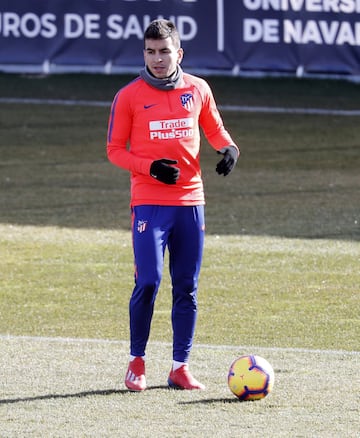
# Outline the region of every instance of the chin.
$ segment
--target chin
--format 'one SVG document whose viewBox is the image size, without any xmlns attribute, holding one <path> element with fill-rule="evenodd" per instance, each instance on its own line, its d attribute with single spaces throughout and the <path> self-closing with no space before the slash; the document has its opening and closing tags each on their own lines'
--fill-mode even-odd
<svg viewBox="0 0 360 438">
<path fill-rule="evenodd" d="M 166 73 L 163 70 L 161 71 L 152 70 L 151 73 L 153 76 L 159 79 L 163 79 L 167 77 Z"/>
</svg>

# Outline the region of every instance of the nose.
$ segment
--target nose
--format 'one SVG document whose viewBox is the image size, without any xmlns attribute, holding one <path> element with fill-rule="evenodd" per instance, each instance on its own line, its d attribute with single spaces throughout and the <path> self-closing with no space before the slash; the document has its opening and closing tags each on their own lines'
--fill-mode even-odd
<svg viewBox="0 0 360 438">
<path fill-rule="evenodd" d="M 154 60 L 157 62 L 162 62 L 163 60 L 163 53 L 162 55 L 161 51 L 156 51 L 158 50 L 154 51 Z"/>
</svg>

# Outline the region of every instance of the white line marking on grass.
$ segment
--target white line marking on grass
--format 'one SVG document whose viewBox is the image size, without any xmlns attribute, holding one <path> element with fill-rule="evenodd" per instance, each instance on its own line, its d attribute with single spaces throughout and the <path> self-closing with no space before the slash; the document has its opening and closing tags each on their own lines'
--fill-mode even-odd
<svg viewBox="0 0 360 438">
<path fill-rule="evenodd" d="M 12 104 L 10 103 L 21 104 L 49 105 L 78 106 L 89 106 L 110 107 L 112 102 L 104 101 L 82 100 L 64 99 L 49 99 L 27 98 L 0 98 L 0 103 L 5 103 Z"/>
<path fill-rule="evenodd" d="M 351 116 L 360 116 L 360 110 L 345 110 L 337 109 L 315 108 L 292 108 L 278 107 L 256 106 L 228 105 L 218 105 L 218 108 L 223 111 L 238 112 L 270 113 L 293 114 L 324 115 Z M 49 99 L 27 98 L 0 98 L 0 103 L 4 103 L 9 104 L 13 103 L 18 104 L 54 105 L 75 106 L 85 106 L 106 107 L 110 108 L 112 102 L 104 101 L 85 100 L 63 99 Z"/>
<path fill-rule="evenodd" d="M 201 348 L 215 350 L 250 350 L 254 351 L 255 349 L 273 352 L 288 352 L 307 353 L 337 355 L 360 355 L 360 351 L 334 350 L 309 349 L 305 348 L 281 347 L 246 346 L 240 345 L 223 345 L 201 344 L 194 344 L 194 348 Z M 126 345 L 130 344 L 128 340 L 116 340 L 92 338 L 50 337 L 32 336 L 0 335 L 0 340 L 26 340 L 39 342 L 78 343 L 109 344 Z M 151 341 L 148 345 L 155 345 L 171 347 L 172 343 L 156 341 Z"/>
<path fill-rule="evenodd" d="M 219 105 L 219 109 L 226 111 L 252 112 L 259 113 L 284 113 L 297 114 L 320 115 L 327 115 L 350 116 L 360 116 L 360 110 L 341 110 L 337 109 L 315 108 L 294 108 L 276 107 L 254 106 L 248 106 L 226 105 Z"/>
</svg>

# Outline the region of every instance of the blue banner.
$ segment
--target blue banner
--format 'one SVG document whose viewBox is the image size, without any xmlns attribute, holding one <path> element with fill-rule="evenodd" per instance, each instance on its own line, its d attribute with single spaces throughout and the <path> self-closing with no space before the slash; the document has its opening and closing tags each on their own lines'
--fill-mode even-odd
<svg viewBox="0 0 360 438">
<path fill-rule="evenodd" d="M 0 6 L 0 70 L 12 72 L 75 72 L 88 71 L 110 73 L 137 71 L 143 64 L 143 32 L 152 19 L 163 17 L 173 20 L 179 29 L 185 54 L 183 63 L 184 69 L 213 73 L 236 74 L 275 73 L 360 76 L 360 0 L 76 0 L 38 0 L 30 2 L 26 0 L 2 0 Z"/>
<path fill-rule="evenodd" d="M 241 69 L 248 70 L 291 72 L 300 72 L 331 74 L 335 73 L 339 74 L 360 75 L 360 2 L 355 0 L 243 0 L 238 3 L 237 14 L 226 14 L 226 27 L 237 29 L 237 42 L 233 46 L 234 55 Z M 233 36 L 226 42 L 230 47 Z"/>
</svg>

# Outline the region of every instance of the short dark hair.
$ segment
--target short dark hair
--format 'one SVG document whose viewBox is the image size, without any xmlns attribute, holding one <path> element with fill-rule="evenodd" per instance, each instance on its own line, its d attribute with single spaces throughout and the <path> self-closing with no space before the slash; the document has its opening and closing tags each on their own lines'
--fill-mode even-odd
<svg viewBox="0 0 360 438">
<path fill-rule="evenodd" d="M 170 37 L 173 43 L 176 48 L 180 48 L 180 37 L 177 29 L 175 25 L 172 21 L 164 19 L 158 19 L 152 21 L 147 28 L 144 33 L 144 44 L 147 39 L 159 40 L 164 39 Z"/>
</svg>

